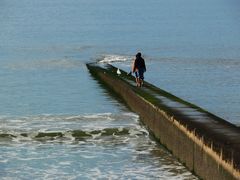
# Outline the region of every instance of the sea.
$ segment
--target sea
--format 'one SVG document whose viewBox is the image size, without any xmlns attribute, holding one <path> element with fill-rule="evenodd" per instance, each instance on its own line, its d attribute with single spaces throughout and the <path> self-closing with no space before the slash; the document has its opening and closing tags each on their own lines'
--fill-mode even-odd
<svg viewBox="0 0 240 180">
<path fill-rule="evenodd" d="M 126 71 L 130 71 L 132 61 L 137 52 L 141 52 L 145 60 L 147 68 L 145 75 L 145 80 L 230 122 L 240 127 L 240 1 L 234 0 L 79 0 L 0 0 L 0 179 L 129 179 L 187 179 L 199 179 L 196 175 L 188 169 L 173 155 L 152 137 L 141 122 L 139 115 L 131 111 L 122 101 L 111 94 L 91 76 L 85 64 L 90 62 L 103 63 L 110 63 Z"/>
</svg>

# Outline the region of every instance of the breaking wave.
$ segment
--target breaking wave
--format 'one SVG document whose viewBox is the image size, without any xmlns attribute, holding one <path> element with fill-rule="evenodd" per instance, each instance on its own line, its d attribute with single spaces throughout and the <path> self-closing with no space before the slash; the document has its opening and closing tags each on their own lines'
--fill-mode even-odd
<svg viewBox="0 0 240 180">
<path fill-rule="evenodd" d="M 44 141 L 49 140 L 58 140 L 62 141 L 67 140 L 81 140 L 83 141 L 91 138 L 94 139 L 100 139 L 107 136 L 112 136 L 114 137 L 127 135 L 131 137 L 131 136 L 135 136 L 146 135 L 147 133 L 146 131 L 138 129 L 128 128 L 105 128 L 107 129 L 89 131 L 77 130 L 71 130 L 63 132 L 30 132 L 22 133 L 18 132 L 8 133 L 1 133 L 0 136 L 0 140 L 13 140 L 17 141 L 36 140 Z"/>
<path fill-rule="evenodd" d="M 58 140 L 62 141 L 67 140 L 78 140 L 95 139 L 102 138 L 108 136 L 123 136 L 125 135 L 132 136 L 148 134 L 146 130 L 141 127 L 138 123 L 138 116 L 133 113 L 122 113 L 118 114 L 108 113 L 102 113 L 100 114 L 76 115 L 44 115 L 21 117 L 0 117 L 1 124 L 0 135 L 0 140 L 26 141 L 27 140 Z"/>
<path fill-rule="evenodd" d="M 115 55 L 111 54 L 113 55 L 105 55 L 97 61 L 100 63 L 107 63 L 122 62 L 129 61 L 133 58 L 130 56 L 119 55 Z"/>
<path fill-rule="evenodd" d="M 139 118 L 137 114 L 126 112 L 118 113 L 101 113 L 78 115 L 42 115 L 19 117 L 14 117 L 0 116 L 0 121 L 1 125 L 0 132 L 0 149 L 1 153 L 0 160 L 1 165 L 0 170 L 1 177 L 8 179 L 12 179 L 17 176 L 21 179 L 49 179 L 61 176 L 63 179 L 93 179 L 97 177 L 103 179 L 136 179 L 145 179 L 151 177 L 155 179 L 161 179 L 167 177 L 175 179 L 197 179 L 189 172 L 167 152 L 158 146 L 155 141 L 151 140 L 147 131 L 139 123 Z"/>
</svg>

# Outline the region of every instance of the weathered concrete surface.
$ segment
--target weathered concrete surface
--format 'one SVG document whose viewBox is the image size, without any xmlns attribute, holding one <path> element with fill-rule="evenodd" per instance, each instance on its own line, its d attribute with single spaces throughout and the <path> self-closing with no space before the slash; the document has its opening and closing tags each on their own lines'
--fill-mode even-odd
<svg viewBox="0 0 240 180">
<path fill-rule="evenodd" d="M 218 180 L 225 179 L 240 179 L 240 129 L 234 125 L 200 108 L 158 88 L 146 82 L 144 83 L 144 87 L 140 88 L 135 87 L 135 82 L 133 76 L 129 76 L 123 70 L 121 75 L 116 74 L 117 69 L 110 65 L 87 64 L 88 69 L 92 75 L 123 99 L 129 107 L 140 115 L 142 121 L 153 135 L 177 157 L 192 171 L 203 179 L 214 179 Z"/>
</svg>

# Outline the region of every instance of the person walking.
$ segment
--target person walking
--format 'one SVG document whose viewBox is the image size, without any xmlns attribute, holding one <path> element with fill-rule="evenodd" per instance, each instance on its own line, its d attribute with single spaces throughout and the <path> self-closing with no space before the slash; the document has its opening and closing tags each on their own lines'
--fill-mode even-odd
<svg viewBox="0 0 240 180">
<path fill-rule="evenodd" d="M 136 57 L 134 61 L 133 60 L 132 68 L 132 72 L 135 73 L 136 81 L 136 86 L 138 87 L 142 87 L 144 78 L 144 72 L 146 72 L 145 60 L 142 57 L 140 52 L 139 51 L 136 55 Z"/>
</svg>

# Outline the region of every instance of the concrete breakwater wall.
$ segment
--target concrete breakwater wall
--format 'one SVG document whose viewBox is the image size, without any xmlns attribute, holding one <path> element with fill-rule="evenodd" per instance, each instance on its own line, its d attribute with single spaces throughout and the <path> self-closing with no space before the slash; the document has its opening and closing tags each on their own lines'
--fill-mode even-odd
<svg viewBox="0 0 240 180">
<path fill-rule="evenodd" d="M 135 87 L 135 79 L 122 70 L 120 75 L 117 74 L 117 68 L 110 65 L 101 65 L 93 63 L 92 64 L 86 64 L 90 72 L 94 77 L 123 99 L 128 106 L 135 112 L 139 114 L 141 119 L 150 132 L 155 136 L 157 140 L 173 153 L 176 157 L 192 171 L 202 179 L 215 179 L 219 180 L 224 179 L 240 179 L 240 128 L 216 116 L 197 106 L 183 100 L 146 82 L 142 88 Z"/>
</svg>

